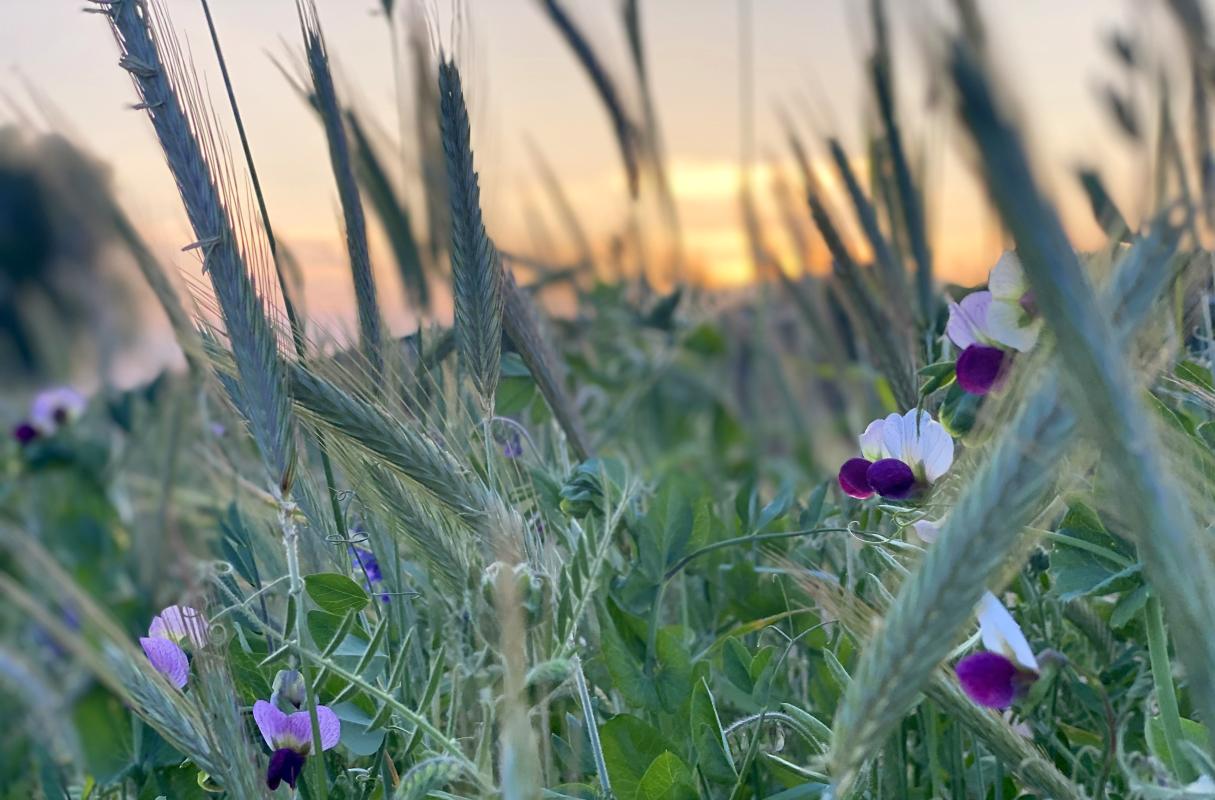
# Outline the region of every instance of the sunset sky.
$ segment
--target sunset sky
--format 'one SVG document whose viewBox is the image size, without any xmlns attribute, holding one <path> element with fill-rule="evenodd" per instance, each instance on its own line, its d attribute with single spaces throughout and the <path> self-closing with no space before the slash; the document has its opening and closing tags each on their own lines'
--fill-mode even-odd
<svg viewBox="0 0 1215 800">
<path fill-rule="evenodd" d="M 535 0 L 468 0 L 462 55 L 488 226 L 503 248 L 527 253 L 535 246 L 525 221 L 529 206 L 548 210 L 527 149 L 529 137 L 545 151 L 588 230 L 601 243 L 628 223 L 630 207 L 611 128 L 586 76 Z M 998 63 L 1027 124 L 1038 161 L 1079 245 L 1094 243 L 1096 233 L 1070 174 L 1078 164 L 1099 164 L 1128 213 L 1134 217 L 1144 206 L 1143 156 L 1114 131 L 1097 98 L 1097 86 L 1121 76 L 1102 39 L 1115 27 L 1132 29 L 1159 52 L 1176 52 L 1178 39 L 1161 3 L 1109 0 L 993 0 L 983 3 Z M 103 18 L 80 12 L 83 0 L 0 0 L 5 22 L 0 33 L 0 121 L 39 116 L 29 88 L 49 101 L 45 115 L 111 164 L 120 197 L 150 238 L 183 271 L 198 268 L 179 248 L 193 239 L 145 116 L 127 108 L 135 97 Z M 742 284 L 753 277 L 738 216 L 739 92 L 738 0 L 642 0 L 645 43 L 689 257 L 705 281 L 718 285 Z M 277 230 L 305 261 L 311 309 L 340 319 L 351 306 L 351 288 L 339 237 L 339 211 L 321 128 L 270 60 L 293 60 L 302 48 L 293 0 L 211 0 Z M 789 107 L 814 141 L 804 109 L 813 105 L 858 156 L 868 99 L 862 69 L 868 38 L 863 0 L 754 0 L 755 122 L 759 169 L 755 182 L 774 247 L 787 250 L 768 197 L 767 163 L 789 161 L 775 108 Z M 980 281 L 1000 248 L 1000 236 L 970 178 L 965 147 L 947 113 L 926 109 L 926 71 L 939 21 L 952 18 L 944 0 L 894 1 L 899 101 L 917 160 L 927 166 L 931 235 L 942 278 L 963 282 Z M 377 0 L 316 0 L 343 93 L 392 132 L 397 126 L 388 31 Z M 226 125 L 228 114 L 200 8 L 196 0 L 164 0 Z M 623 83 L 631 74 L 614 0 L 566 0 Z M 390 316 L 401 313 L 392 268 L 380 251 L 377 264 Z M 451 2 L 427 0 L 443 42 L 451 42 Z M 550 212 L 548 228 L 561 231 Z"/>
</svg>

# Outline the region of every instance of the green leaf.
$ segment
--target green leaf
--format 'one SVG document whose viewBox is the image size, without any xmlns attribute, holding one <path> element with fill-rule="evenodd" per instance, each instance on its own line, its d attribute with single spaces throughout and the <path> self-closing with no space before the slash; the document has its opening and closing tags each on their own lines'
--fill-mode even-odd
<svg viewBox="0 0 1215 800">
<path fill-rule="evenodd" d="M 818 783 L 808 782 L 800 785 L 768 796 L 765 800 L 807 800 L 810 798 L 820 798 L 829 787 L 829 785 L 824 783 Z"/>
<path fill-rule="evenodd" d="M 816 527 L 823 517 L 824 504 L 830 482 L 824 482 L 816 486 L 809 496 L 806 507 L 801 514 L 798 521 L 799 527 L 806 529 Z"/>
<path fill-rule="evenodd" d="M 955 361 L 949 360 L 927 365 L 919 370 L 918 374 L 925 379 L 920 390 L 921 396 L 926 396 L 944 387 L 952 384 L 956 376 Z"/>
<path fill-rule="evenodd" d="M 307 613 L 306 618 L 308 630 L 314 642 L 319 650 L 325 650 L 333 640 L 343 623 L 343 617 L 323 611 L 313 610 Z"/>
<path fill-rule="evenodd" d="M 661 581 L 667 568 L 685 554 L 693 540 L 695 516 L 689 493 L 682 480 L 667 480 L 648 510 L 640 533 L 639 550 L 642 571 L 654 581 Z"/>
<path fill-rule="evenodd" d="M 639 718 L 627 714 L 617 716 L 600 726 L 600 740 L 613 791 L 618 800 L 633 800 L 639 797 L 639 789 L 646 770 L 662 753 L 671 749 L 658 731 Z"/>
<path fill-rule="evenodd" d="M 758 651 L 752 661 L 749 672 L 753 686 L 752 691 L 752 698 L 761 705 L 766 705 L 766 696 L 769 692 L 774 675 L 776 663 L 772 661 L 777 649 L 773 646 L 769 645 Z"/>
<path fill-rule="evenodd" d="M 502 354 L 500 366 L 500 374 L 502 378 L 530 378 L 530 372 L 526 364 L 522 358 L 518 353 L 511 352 Z"/>
<path fill-rule="evenodd" d="M 603 660 L 611 677 L 612 683 L 630 705 L 655 711 L 660 710 L 661 704 L 655 684 L 645 675 L 643 670 L 644 650 L 643 639 L 638 649 L 638 638 L 629 630 L 627 625 L 619 623 L 609 615 L 602 615 L 603 619 L 601 643 Z"/>
<path fill-rule="evenodd" d="M 693 743 L 697 759 L 696 765 L 707 780 L 732 786 L 737 779 L 737 773 L 730 754 L 726 746 L 725 739 L 714 699 L 706 681 L 702 678 L 693 689 L 690 712 Z"/>
<path fill-rule="evenodd" d="M 1215 392 L 1215 384 L 1213 384 L 1211 371 L 1191 360 L 1183 360 L 1175 367 L 1175 374 L 1179 379 L 1195 384 L 1209 392 Z"/>
<path fill-rule="evenodd" d="M 1054 577 L 1053 590 L 1062 601 L 1069 601 L 1090 594 L 1102 594 L 1132 590 L 1142 584 L 1139 565 L 1134 562 L 1134 554 L 1130 547 L 1107 531 L 1094 511 L 1086 505 L 1077 503 L 1072 505 L 1062 521 L 1051 559 L 1051 571 Z"/>
<path fill-rule="evenodd" d="M 685 703 L 690 695 L 692 687 L 693 664 L 684 628 L 680 626 L 668 626 L 659 630 L 656 643 L 657 661 L 653 677 L 662 707 L 667 712 L 674 713 Z"/>
<path fill-rule="evenodd" d="M 1115 605 L 1109 620 L 1111 626 L 1115 629 L 1119 629 L 1135 618 L 1144 607 L 1151 594 L 1150 587 L 1146 584 L 1142 584 L 1122 595 Z"/>
<path fill-rule="evenodd" d="M 367 728 L 373 718 L 352 702 L 343 702 L 331 707 L 341 722 L 341 743 L 356 756 L 371 756 L 377 751 L 386 734 L 384 728 L 369 732 Z"/>
<path fill-rule="evenodd" d="M 233 636 L 228 650 L 229 664 L 234 684 L 244 701 L 250 705 L 258 699 L 263 699 L 269 696 L 271 689 L 270 682 L 258 663 L 268 654 L 264 649 L 259 653 L 246 652 L 241 646 L 239 638 Z"/>
<path fill-rule="evenodd" d="M 669 751 L 665 751 L 650 764 L 642 777 L 638 787 L 637 797 L 641 800 L 695 800 L 697 793 L 694 786 L 691 772 L 685 763 L 676 755 Z"/>
<path fill-rule="evenodd" d="M 1159 716 L 1145 717 L 1145 737 L 1150 753 L 1164 763 L 1175 774 L 1179 774 L 1176 759 L 1179 755 L 1169 753 L 1166 741 L 1163 722 Z M 1191 743 L 1202 752 L 1208 752 L 1210 748 L 1210 732 L 1205 726 L 1198 722 L 1183 718 L 1180 719 L 1183 740 Z M 1186 758 L 1183 752 L 1179 757 Z"/>
<path fill-rule="evenodd" d="M 495 395 L 495 413 L 500 416 L 514 415 L 522 411 L 532 400 L 536 393 L 536 384 L 530 377 L 503 377 L 499 382 Z"/>
<path fill-rule="evenodd" d="M 336 573 L 321 573 L 306 576 L 304 580 L 305 588 L 309 596 L 321 609 L 334 615 L 343 616 L 350 611 L 360 611 L 368 605 L 369 598 L 366 592 L 349 577 Z"/>
<path fill-rule="evenodd" d="M 786 484 L 771 501 L 761 509 L 749 533 L 761 533 L 773 522 L 786 514 L 792 503 L 794 495 L 792 485 Z"/>
<path fill-rule="evenodd" d="M 746 694 L 750 694 L 753 688 L 753 681 L 751 675 L 752 656 L 743 644 L 733 637 L 729 637 L 726 641 L 722 651 L 722 667 L 725 677 L 735 686 Z"/>
<path fill-rule="evenodd" d="M 1196 436 L 1196 426 L 1194 420 L 1182 410 L 1169 406 L 1164 399 L 1154 393 L 1148 392 L 1147 397 L 1149 404 L 1164 421 L 1177 430 L 1189 436 Z"/>
</svg>

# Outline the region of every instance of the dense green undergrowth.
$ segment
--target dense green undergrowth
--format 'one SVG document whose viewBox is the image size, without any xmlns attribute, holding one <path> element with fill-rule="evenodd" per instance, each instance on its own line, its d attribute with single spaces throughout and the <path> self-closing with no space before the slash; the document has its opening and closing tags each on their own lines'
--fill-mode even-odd
<svg viewBox="0 0 1215 800">
<path fill-rule="evenodd" d="M 418 133 L 428 203 L 426 233 L 415 231 L 356 109 L 343 104 L 312 3 L 299 3 L 308 73 L 293 80 L 323 126 L 341 202 L 358 308 L 357 335 L 347 349 L 316 346 L 267 207 L 245 208 L 166 16 L 152 4 L 122 0 L 101 5 L 186 208 L 209 289 L 197 290 L 193 317 L 116 203 L 98 209 L 131 253 L 172 324 L 186 363 L 133 390 L 47 391 L 19 410 L 0 463 L 0 709 L 11 726 L 0 742 L 0 784 L 4 798 L 256 798 L 589 797 L 649 800 L 684 798 L 1158 798 L 1215 796 L 1213 749 L 1215 575 L 1210 544 L 1215 406 L 1210 324 L 1211 254 L 1203 248 L 1212 184 L 1189 173 L 1167 101 L 1154 128 L 1160 196 L 1143 223 L 1131 229 L 1092 171 L 1082 177 L 1107 241 L 1095 252 L 1076 253 L 1035 183 L 1016 129 L 995 97 L 981 26 L 968 2 L 938 66 L 1012 247 L 978 291 L 935 282 L 918 187 L 897 118 L 881 3 L 875 3 L 873 186 L 861 187 L 838 143 L 828 143 L 846 196 L 827 197 L 793 128 L 801 191 L 789 209 L 795 233 L 815 228 L 832 252 L 832 274 L 791 278 L 752 228 L 756 265 L 770 280 L 729 298 L 690 285 L 660 292 L 645 278 L 607 277 L 589 248 L 572 268 L 498 252 L 486 230 L 459 66 L 417 44 Z M 543 3 L 608 107 L 632 184 L 669 201 L 641 54 L 637 4 L 622 4 L 645 113 L 629 110 L 582 31 L 559 2 Z M 367 221 L 385 228 L 411 304 L 423 311 L 450 284 L 456 321 L 393 339 L 383 323 L 367 246 Z M 573 315 L 549 319 L 542 304 L 551 286 L 577 298 Z M 844 208 L 865 235 L 870 264 L 839 233 Z M 1209 63 L 1209 43 L 1193 39 L 1192 64 Z"/>
</svg>

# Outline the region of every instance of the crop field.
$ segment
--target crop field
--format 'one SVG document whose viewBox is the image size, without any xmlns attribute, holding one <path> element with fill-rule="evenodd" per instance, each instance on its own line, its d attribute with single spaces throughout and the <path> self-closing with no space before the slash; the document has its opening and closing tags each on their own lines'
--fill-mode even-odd
<svg viewBox="0 0 1215 800">
<path fill-rule="evenodd" d="M 246 91 L 228 45 L 259 34 L 224 28 L 240 5 L 219 0 L 82 0 L 95 41 L 122 83 L 147 179 L 165 183 L 188 236 L 170 249 L 116 186 L 81 117 L 57 125 L 56 86 L 29 75 L 31 103 L 1 96 L 0 196 L 0 582 L 0 798 L 414 800 L 423 798 L 1128 800 L 1215 797 L 1215 149 L 1209 96 L 1215 91 L 1215 8 L 1197 0 L 1141 0 L 1155 34 L 1128 26 L 1093 32 L 1106 66 L 1091 101 L 1109 142 L 1061 177 L 1042 168 L 1038 143 L 1059 121 L 1027 101 L 1000 42 L 1016 3 L 943 0 L 913 23 L 900 0 L 847 3 L 859 42 L 861 137 L 845 136 L 819 102 L 777 97 L 745 71 L 765 41 L 748 39 L 766 0 L 722 0 L 741 52 L 740 73 L 713 77 L 742 115 L 742 148 L 729 199 L 750 279 L 724 287 L 695 259 L 687 190 L 663 137 L 662 39 L 646 29 L 663 0 L 529 0 L 528 10 L 593 105 L 623 200 L 612 235 L 578 209 L 538 136 L 528 163 L 545 200 L 531 248 L 504 241 L 494 152 L 479 145 L 496 119 L 478 48 L 496 32 L 470 29 L 493 0 L 279 0 L 296 35 L 265 61 L 287 103 L 305 111 L 328 193 L 306 199 L 330 214 L 348 305 L 317 311 L 316 266 L 280 218 L 284 193 L 259 174 L 269 101 Z M 928 158 L 932 125 L 944 126 L 999 246 L 963 280 L 943 266 L 951 213 Z M 371 11 L 385 23 L 374 48 L 393 64 L 398 107 L 382 108 L 350 80 L 329 21 Z M 169 359 L 125 355 L 136 329 L 153 317 Z M 1058 208 L 1061 185 L 1082 201 L 1085 235 Z M 906 87 L 911 61 L 926 77 L 927 107 Z"/>
</svg>

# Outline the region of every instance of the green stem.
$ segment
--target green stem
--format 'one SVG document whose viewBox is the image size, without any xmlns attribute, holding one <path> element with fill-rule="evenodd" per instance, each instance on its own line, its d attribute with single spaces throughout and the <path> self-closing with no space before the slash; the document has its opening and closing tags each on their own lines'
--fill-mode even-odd
<svg viewBox="0 0 1215 800">
<path fill-rule="evenodd" d="M 295 631 L 284 631 L 284 636 L 293 638 L 297 656 L 304 651 L 303 632 L 303 581 L 300 573 L 298 540 L 299 536 L 294 518 L 295 504 L 285 497 L 280 501 L 279 522 L 285 552 L 289 583 L 289 593 L 297 610 L 294 617 Z M 300 669 L 305 688 L 305 698 L 310 720 L 312 744 L 311 749 L 313 757 L 310 764 L 312 789 L 323 800 L 328 797 L 328 783 L 319 729 L 319 724 L 310 671 L 300 658 Z"/>
<path fill-rule="evenodd" d="M 1164 735 L 1168 752 L 1166 760 L 1172 764 L 1177 775 L 1183 782 L 1192 781 L 1196 777 L 1181 749 L 1183 737 L 1179 711 L 1168 652 L 1168 644 L 1160 599 L 1154 595 L 1146 602 L 1145 617 L 1150 661 Z"/>
<path fill-rule="evenodd" d="M 605 759 L 600 742 L 595 715 L 589 691 L 583 671 L 580 657 L 575 655 L 573 672 L 579 699 L 582 708 L 586 729 L 594 760 L 602 794 L 605 798 L 613 796 Z"/>
<path fill-rule="evenodd" d="M 846 527 L 824 527 L 818 528 L 760 534 L 756 534 L 733 538 L 713 543 L 700 548 L 682 558 L 669 568 L 664 576 L 664 584 L 681 571 L 688 563 L 701 556 L 722 549 L 736 545 L 768 540 L 799 537 L 819 533 L 847 533 L 853 530 Z M 864 533 L 862 529 L 857 533 Z"/>
</svg>

